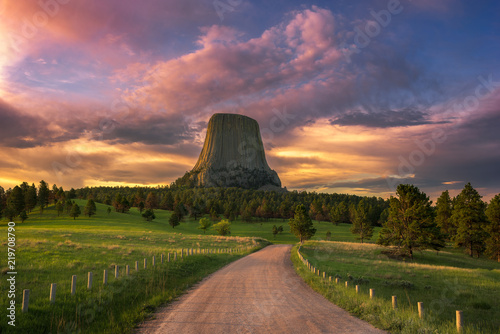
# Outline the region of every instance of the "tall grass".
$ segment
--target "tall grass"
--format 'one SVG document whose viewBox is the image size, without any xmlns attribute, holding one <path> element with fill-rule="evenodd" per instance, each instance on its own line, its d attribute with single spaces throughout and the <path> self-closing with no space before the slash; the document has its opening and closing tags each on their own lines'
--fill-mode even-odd
<svg viewBox="0 0 500 334">
<path fill-rule="evenodd" d="M 376 326 L 394 333 L 456 333 L 455 320 L 455 310 L 462 310 L 465 318 L 465 333 L 498 333 L 500 326 L 500 267 L 497 263 L 487 260 L 468 259 L 465 255 L 453 251 L 438 255 L 434 252 L 425 252 L 416 255 L 415 262 L 407 263 L 389 258 L 382 253 L 384 248 L 373 245 L 333 242 L 308 241 L 301 248 L 301 254 L 314 266 L 329 276 L 340 278 L 340 284 L 326 282 L 309 271 L 298 258 L 295 246 L 292 252 L 292 259 L 299 274 L 316 290 L 333 302 L 359 317 L 370 322 Z M 417 302 L 423 302 L 425 315 L 424 321 L 418 318 Z M 391 298 L 394 294 L 398 300 L 398 311 L 392 311 Z M 369 288 L 375 289 L 375 299 L 369 299 Z M 354 287 L 357 283 L 360 287 L 360 293 L 356 294 Z M 349 288 L 345 288 L 344 281 L 350 281 Z"/>
<path fill-rule="evenodd" d="M 98 215 L 91 218 L 79 217 L 75 220 L 64 216 L 58 217 L 52 206 L 40 214 L 34 211 L 25 223 L 16 223 L 16 306 L 16 327 L 9 326 L 5 317 L 0 323 L 0 333 L 127 333 L 158 306 L 174 299 L 202 278 L 248 253 L 247 247 L 254 250 L 264 245 L 264 241 L 246 237 L 230 237 L 191 235 L 168 231 L 146 222 L 136 213 L 126 214 L 112 213 L 108 215 L 104 206 L 98 205 Z M 189 248 L 214 249 L 223 248 L 242 249 L 239 253 L 223 254 L 203 254 L 180 258 L 180 250 Z M 21 313 L 22 289 L 30 289 L 29 313 Z M 5 310 L 9 301 L 7 297 L 8 285 L 1 283 L 0 288 L 0 308 Z M 57 283 L 56 302 L 52 305 L 49 301 L 50 283 Z M 71 275 L 77 275 L 77 288 L 75 297 L 71 295 Z M 93 272 L 93 289 L 87 291 L 87 272 Z M 0 278 L 5 281 L 8 268 L 2 259 Z M 178 261 L 167 263 L 167 254 L 178 252 Z M 104 268 L 108 271 L 108 285 L 102 286 Z M 7 243 L 1 242 L 1 253 L 6 257 Z M 7 234 L 7 222 L 1 222 L 0 229 Z M 120 266 L 119 278 L 114 278 L 115 265 Z M 130 265 L 130 276 L 125 276 L 125 265 Z M 143 259 L 148 258 L 148 269 L 143 269 Z M 152 266 L 152 255 L 156 255 L 156 266 Z M 135 261 L 139 262 L 139 271 L 135 272 Z M 161 254 L 165 255 L 164 264 L 160 264 Z"/>
</svg>

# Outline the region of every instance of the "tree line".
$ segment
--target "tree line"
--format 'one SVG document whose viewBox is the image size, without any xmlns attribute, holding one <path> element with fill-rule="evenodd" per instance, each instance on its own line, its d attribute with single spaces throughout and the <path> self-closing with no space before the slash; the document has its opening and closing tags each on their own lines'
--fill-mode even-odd
<svg viewBox="0 0 500 334">
<path fill-rule="evenodd" d="M 54 184 L 51 188 L 43 179 L 38 186 L 25 182 L 6 191 L 0 186 L 0 216 L 12 220 L 17 216 L 23 221 L 28 218 L 27 214 L 38 207 L 41 213 L 50 204 L 54 204 L 59 216 L 64 211 L 75 219 L 82 213 L 80 207 L 72 199 L 89 199 L 83 213 L 90 217 L 95 214 L 95 202 L 113 206 L 116 212 L 126 213 L 132 207 L 137 207 L 145 219 L 149 221 L 155 218 L 153 210 L 160 209 L 174 211 L 168 223 L 173 227 L 177 226 L 186 215 L 195 219 L 208 214 L 213 221 L 223 217 L 230 222 L 239 217 L 245 222 L 264 221 L 274 218 L 289 220 L 299 214 L 301 220 L 329 221 L 336 225 L 342 223 L 352 224 L 351 230 L 362 241 L 372 239 L 374 226 L 382 226 L 377 243 L 388 246 L 394 246 L 397 252 L 412 257 L 414 252 L 423 249 L 442 249 L 447 241 L 465 249 L 470 256 L 478 256 L 485 254 L 500 261 L 500 194 L 494 197 L 488 205 L 469 182 L 458 196 L 451 198 L 448 191 L 444 191 L 434 207 L 427 195 L 412 185 L 399 185 L 395 195 L 389 199 L 343 194 L 330 194 L 292 191 L 288 192 L 261 191 L 236 188 L 191 188 L 172 186 L 144 187 L 88 187 L 66 191 Z"/>
</svg>

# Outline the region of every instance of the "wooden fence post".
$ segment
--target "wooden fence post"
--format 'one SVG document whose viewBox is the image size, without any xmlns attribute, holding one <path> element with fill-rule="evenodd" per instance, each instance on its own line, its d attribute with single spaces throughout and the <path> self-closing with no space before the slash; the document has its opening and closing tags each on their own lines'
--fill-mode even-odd
<svg viewBox="0 0 500 334">
<path fill-rule="evenodd" d="M 138 261 L 135 261 L 135 270 L 138 271 L 139 271 L 139 268 Z"/>
<path fill-rule="evenodd" d="M 164 254 L 161 254 L 161 264 L 165 263 L 164 262 Z"/>
<path fill-rule="evenodd" d="M 177 252 L 175 252 L 174 255 L 174 261 L 178 260 L 177 259 Z"/>
<path fill-rule="evenodd" d="M 170 253 L 168 253 L 167 256 L 167 262 L 170 262 Z"/>
<path fill-rule="evenodd" d="M 356 285 L 355 287 L 356 293 L 359 293 L 359 285 Z"/>
<path fill-rule="evenodd" d="M 147 258 L 144 258 L 144 269 L 147 269 Z"/>
<path fill-rule="evenodd" d="M 370 289 L 370 299 L 373 299 L 374 297 L 374 289 Z"/>
<path fill-rule="evenodd" d="M 29 304 L 29 294 L 30 290 L 29 289 L 25 289 L 24 291 L 23 289 L 22 309 L 23 314 L 24 313 L 28 312 Z"/>
<path fill-rule="evenodd" d="M 329 276 L 329 282 L 332 282 L 332 276 Z"/>
<path fill-rule="evenodd" d="M 87 289 L 90 290 L 92 289 L 93 278 L 93 274 L 92 272 L 88 272 L 88 280 Z"/>
<path fill-rule="evenodd" d="M 52 283 L 50 289 L 50 303 L 53 304 L 55 303 L 56 293 L 56 283 Z"/>
<path fill-rule="evenodd" d="M 75 295 L 76 291 L 76 280 L 77 276 L 76 275 L 72 275 L 71 286 L 71 295 Z"/>
<path fill-rule="evenodd" d="M 108 276 L 107 270 L 104 270 L 103 275 L 103 285 L 106 285 L 107 284 L 107 280 Z"/>
<path fill-rule="evenodd" d="M 457 332 L 461 333 L 463 330 L 463 322 L 462 311 L 458 310 L 456 312 L 456 320 Z"/>
<path fill-rule="evenodd" d="M 126 276 L 129 276 L 129 265 L 126 265 Z"/>
<path fill-rule="evenodd" d="M 349 284 L 349 282 L 347 281 L 345 281 L 345 287 L 347 288 Z"/>
<path fill-rule="evenodd" d="M 338 284 L 340 280 L 337 276 L 335 279 L 335 283 Z"/>
<path fill-rule="evenodd" d="M 119 276 L 119 266 L 117 265 L 115 265 L 115 278 L 117 279 Z"/>
<path fill-rule="evenodd" d="M 424 317 L 423 302 L 418 302 L 418 310 L 419 318 L 423 319 Z"/>
<path fill-rule="evenodd" d="M 155 257 L 153 254 L 152 261 L 152 266 L 155 266 Z"/>
<path fill-rule="evenodd" d="M 397 309 L 397 296 L 392 296 L 392 306 L 394 310 Z"/>
</svg>

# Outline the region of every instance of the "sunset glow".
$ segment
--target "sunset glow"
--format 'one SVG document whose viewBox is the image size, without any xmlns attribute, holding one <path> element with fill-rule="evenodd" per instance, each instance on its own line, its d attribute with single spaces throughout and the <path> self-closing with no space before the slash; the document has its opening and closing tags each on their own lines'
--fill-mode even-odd
<svg viewBox="0 0 500 334">
<path fill-rule="evenodd" d="M 394 193 L 394 181 L 414 183 L 434 198 L 444 189 L 454 193 L 469 182 L 487 199 L 500 192 L 500 131 L 500 28 L 498 20 L 500 5 L 497 1 L 470 2 L 458 0 L 434 1 L 401 1 L 388 22 L 378 23 L 376 14 L 388 10 L 388 0 L 348 2 L 242 1 L 224 13 L 218 12 L 210 1 L 68 1 L 0 1 L 0 150 L 2 158 L 0 185 L 7 189 L 25 181 L 36 184 L 41 180 L 64 187 L 139 185 L 168 185 L 193 167 L 202 148 L 208 120 L 216 112 L 245 114 L 259 122 L 269 165 L 288 189 L 388 197 Z M 374 29 L 363 37 L 357 32 Z"/>
</svg>

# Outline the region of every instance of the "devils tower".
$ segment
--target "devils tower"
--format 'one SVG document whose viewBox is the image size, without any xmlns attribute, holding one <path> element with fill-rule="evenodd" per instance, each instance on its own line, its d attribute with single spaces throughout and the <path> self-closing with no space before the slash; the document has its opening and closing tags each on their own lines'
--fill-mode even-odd
<svg viewBox="0 0 500 334">
<path fill-rule="evenodd" d="M 219 113 L 213 115 L 209 120 L 205 142 L 197 163 L 192 170 L 183 177 L 183 184 L 208 187 L 237 187 L 251 189 L 281 187 L 281 182 L 276 172 L 268 166 L 260 133 L 259 125 L 256 120 L 243 115 Z"/>
</svg>

